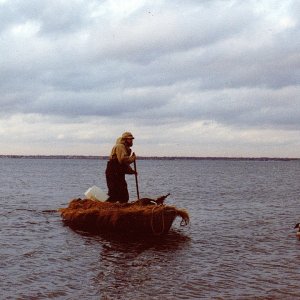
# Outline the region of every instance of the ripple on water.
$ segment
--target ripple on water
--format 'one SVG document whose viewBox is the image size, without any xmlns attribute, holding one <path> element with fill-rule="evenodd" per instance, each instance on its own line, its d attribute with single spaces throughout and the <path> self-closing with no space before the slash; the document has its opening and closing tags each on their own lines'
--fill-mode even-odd
<svg viewBox="0 0 300 300">
<path fill-rule="evenodd" d="M 51 211 L 63 206 L 72 198 L 80 197 L 89 186 L 95 184 L 105 188 L 104 180 L 105 161 L 94 160 L 0 160 L 2 170 L 1 177 L 0 225 L 1 231 L 0 246 L 0 277 L 3 299 L 68 299 L 72 298 L 97 299 L 104 297 L 116 299 L 296 299 L 300 297 L 298 262 L 300 242 L 295 239 L 293 226 L 299 219 L 299 198 L 300 162 L 184 161 L 139 161 L 140 191 L 142 195 L 157 196 L 172 192 L 166 203 L 188 209 L 191 219 L 190 227 L 181 228 L 177 219 L 169 234 L 162 238 L 133 239 L 125 236 L 102 235 L 96 236 L 74 231 L 64 225 L 58 213 Z M 128 184 L 131 196 L 136 194 L 134 178 L 128 177 Z"/>
</svg>

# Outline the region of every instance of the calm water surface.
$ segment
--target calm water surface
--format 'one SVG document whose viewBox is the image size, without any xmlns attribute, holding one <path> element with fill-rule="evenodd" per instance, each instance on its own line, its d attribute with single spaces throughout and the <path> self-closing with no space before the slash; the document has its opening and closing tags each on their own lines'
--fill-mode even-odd
<svg viewBox="0 0 300 300">
<path fill-rule="evenodd" d="M 142 240 L 110 235 L 94 236 L 73 231 L 68 227 L 64 226 L 58 213 L 52 210 L 66 206 L 69 200 L 76 197 L 82 197 L 87 188 L 95 184 L 106 190 L 104 173 L 106 161 L 100 160 L 32 159 L 4 159 L 0 160 L 1 173 L 0 200 L 0 273 L 1 299 L 217 299 L 300 299 L 300 242 L 295 238 L 294 225 L 300 221 L 300 161 L 236 161 L 156 160 L 138 161 L 140 193 L 142 197 L 157 197 L 171 192 L 166 203 L 189 210 L 191 221 L 190 227 L 180 227 L 180 219 L 176 219 L 169 234 L 162 238 L 146 238 Z M 128 176 L 128 182 L 131 200 L 136 196 L 134 177 Z"/>
</svg>

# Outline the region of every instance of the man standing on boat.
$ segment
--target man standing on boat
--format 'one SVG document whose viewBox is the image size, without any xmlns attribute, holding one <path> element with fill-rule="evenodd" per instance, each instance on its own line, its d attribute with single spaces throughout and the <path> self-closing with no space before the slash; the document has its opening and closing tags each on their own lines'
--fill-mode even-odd
<svg viewBox="0 0 300 300">
<path fill-rule="evenodd" d="M 131 168 L 130 164 L 136 160 L 135 152 L 131 154 L 131 148 L 133 144 L 133 135 L 129 132 L 124 132 L 121 137 L 117 139 L 115 146 L 113 147 L 107 165 L 106 172 L 106 178 L 109 198 L 106 200 L 109 202 L 114 202 L 127 203 L 129 199 L 129 195 L 127 187 L 127 183 L 125 179 L 125 174 L 136 174 L 135 170 Z"/>
</svg>

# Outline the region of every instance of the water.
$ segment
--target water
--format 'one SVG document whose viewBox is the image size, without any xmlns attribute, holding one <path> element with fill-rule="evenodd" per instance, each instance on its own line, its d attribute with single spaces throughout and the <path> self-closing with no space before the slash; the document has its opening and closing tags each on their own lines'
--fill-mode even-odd
<svg viewBox="0 0 300 300">
<path fill-rule="evenodd" d="M 1 299 L 217 299 L 300 299 L 299 272 L 300 242 L 295 237 L 294 225 L 300 221 L 300 161 L 240 161 L 152 160 L 138 161 L 140 196 L 154 198 L 171 192 L 166 203 L 189 210 L 191 221 L 190 227 L 180 227 L 180 219 L 176 219 L 169 234 L 162 238 L 147 238 L 140 240 L 108 235 L 96 236 L 75 232 L 63 224 L 58 213 L 50 211 L 65 206 L 71 198 L 82 197 L 85 190 L 95 184 L 106 190 L 104 174 L 105 161 L 98 160 L 36 159 L 4 159 L 0 160 L 1 173 L 0 200 L 0 275 Z M 136 196 L 134 176 L 128 176 L 129 191 L 132 201 Z"/>
</svg>

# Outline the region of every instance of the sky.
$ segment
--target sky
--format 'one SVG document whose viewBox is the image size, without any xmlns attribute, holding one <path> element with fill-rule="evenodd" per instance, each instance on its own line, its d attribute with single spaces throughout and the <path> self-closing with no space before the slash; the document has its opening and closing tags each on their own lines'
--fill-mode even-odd
<svg viewBox="0 0 300 300">
<path fill-rule="evenodd" d="M 125 131 L 130 131 L 135 137 L 133 149 L 138 156 L 257 157 L 300 157 L 300 0 L 187 0 L 183 1 L 175 0 L 114 0 L 101 1 L 93 0 L 0 0 L 0 155 L 108 155 L 117 138 Z"/>
</svg>

